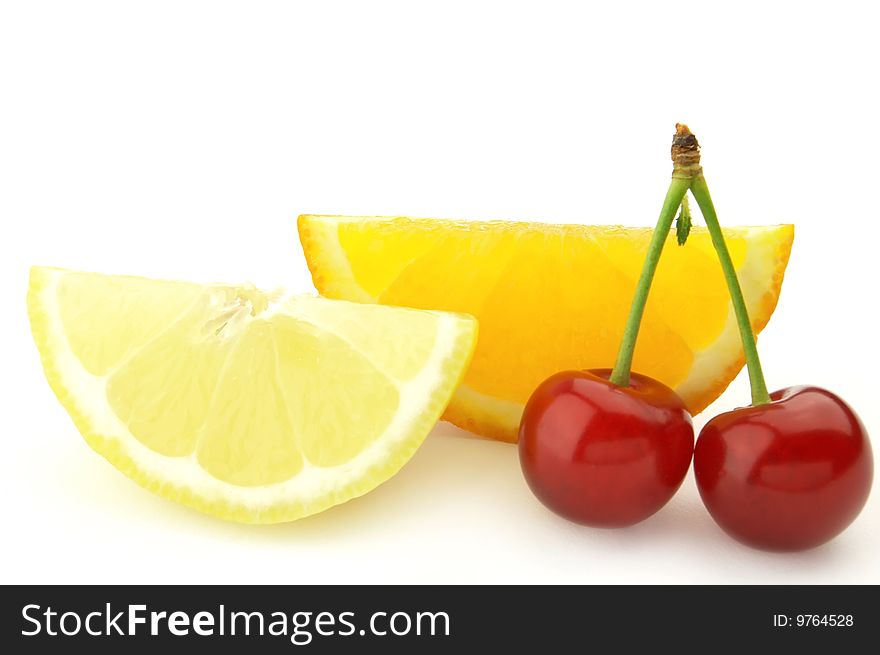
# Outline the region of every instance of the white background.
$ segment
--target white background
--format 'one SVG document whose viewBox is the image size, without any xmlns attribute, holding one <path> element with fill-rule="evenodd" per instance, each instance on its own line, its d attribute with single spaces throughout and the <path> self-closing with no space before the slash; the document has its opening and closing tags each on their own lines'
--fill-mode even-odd
<svg viewBox="0 0 880 655">
<path fill-rule="evenodd" d="M 703 145 L 703 163 L 722 221 L 730 225 L 794 222 L 798 232 L 779 307 L 760 343 L 770 388 L 802 383 L 825 385 L 847 399 L 878 438 L 876 315 L 878 147 L 877 20 L 868 3 L 738 3 L 378 2 L 153 2 L 2 2 L 0 13 L 0 328 L 3 534 L 0 570 L 3 582 L 632 582 L 827 583 L 880 582 L 880 495 L 876 491 L 859 519 L 840 539 L 811 552 L 785 556 L 748 550 L 723 536 L 703 509 L 690 476 L 667 508 L 632 530 L 602 531 L 575 526 L 547 512 L 531 495 L 521 478 L 515 447 L 477 439 L 442 423 L 400 475 L 361 499 L 297 523 L 260 528 L 228 524 L 154 497 L 125 478 L 87 447 L 46 384 L 29 333 L 24 302 L 28 267 L 33 264 L 206 281 L 245 281 L 309 291 L 310 283 L 293 226 L 297 213 L 381 214 L 653 225 L 669 179 L 669 143 L 675 121 L 689 122 Z M 749 400 L 745 374 L 696 422 Z"/>
</svg>

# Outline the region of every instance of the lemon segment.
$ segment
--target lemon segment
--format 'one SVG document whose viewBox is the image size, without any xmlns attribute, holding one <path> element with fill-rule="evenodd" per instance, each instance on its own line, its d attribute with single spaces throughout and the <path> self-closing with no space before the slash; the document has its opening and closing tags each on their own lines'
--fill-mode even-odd
<svg viewBox="0 0 880 655">
<path fill-rule="evenodd" d="M 195 431 L 195 445 L 198 464 L 214 477 L 234 485 L 257 486 L 282 483 L 299 473 L 304 464 L 301 442 L 305 432 L 294 430 L 285 397 L 271 324 L 264 320 L 255 320 L 248 325 L 228 356 L 224 373 L 214 388 L 200 428 Z M 215 372 L 209 369 L 208 376 Z"/>
<path fill-rule="evenodd" d="M 160 495 L 225 519 L 261 524 L 298 519 L 367 492 L 391 477 L 413 454 L 442 413 L 468 365 L 476 340 L 476 320 L 459 314 L 377 306 L 264 292 L 248 286 L 200 285 L 33 267 L 27 304 L 32 328 L 49 383 L 89 444 L 129 477 Z"/>
<path fill-rule="evenodd" d="M 71 272 L 59 281 L 57 304 L 61 322 L 67 327 L 67 337 L 71 350 L 89 372 L 99 376 L 104 375 L 110 367 L 122 360 L 130 350 L 135 350 L 165 329 L 170 322 L 177 319 L 201 296 L 198 286 L 185 283 L 169 283 L 162 297 L 155 296 L 151 282 L 139 278 L 122 276 L 95 276 L 88 274 Z M 130 317 L 124 327 L 126 333 L 109 340 L 95 340 L 94 335 L 100 332 L 120 314 Z"/>
<path fill-rule="evenodd" d="M 313 330 L 299 322 L 287 318 L 276 321 L 275 331 L 279 369 L 279 386 L 289 398 L 288 405 L 293 408 L 294 433 L 302 435 L 301 447 L 306 458 L 315 465 L 328 467 L 343 465 L 369 446 L 387 429 L 399 408 L 400 394 L 394 380 L 381 371 L 368 359 L 337 336 Z M 348 388 L 358 389 L 358 394 L 344 392 Z"/>
<path fill-rule="evenodd" d="M 298 220 L 300 239 L 317 289 L 327 297 L 372 303 L 454 311 L 473 315 L 480 321 L 480 336 L 473 360 L 444 417 L 455 424 L 483 435 L 515 442 L 524 402 L 541 381 L 560 370 L 612 367 L 652 231 L 648 228 L 503 222 L 476 222 L 398 217 L 351 217 L 303 215 Z M 721 270 L 706 228 L 694 227 L 685 246 L 679 247 L 671 234 L 657 269 L 634 354 L 634 370 L 659 379 L 676 390 L 695 414 L 720 395 L 744 364 L 737 326 Z M 761 331 L 775 309 L 793 241 L 793 225 L 729 228 L 724 230 L 755 331 Z"/>
</svg>

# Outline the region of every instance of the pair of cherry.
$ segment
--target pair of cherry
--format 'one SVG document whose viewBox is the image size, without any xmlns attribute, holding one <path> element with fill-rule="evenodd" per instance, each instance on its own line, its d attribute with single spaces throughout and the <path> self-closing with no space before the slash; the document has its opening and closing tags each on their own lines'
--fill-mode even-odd
<svg viewBox="0 0 880 655">
<path fill-rule="evenodd" d="M 741 290 L 699 164 L 699 145 L 685 125 L 678 125 L 673 143 L 673 179 L 647 255 L 614 369 L 562 372 L 544 381 L 527 402 L 520 428 L 519 451 L 522 468 L 528 484 L 539 499 L 552 510 L 573 521 L 599 527 L 624 527 L 644 520 L 664 506 L 680 487 L 693 459 L 696 482 L 704 504 L 716 522 L 731 536 L 749 545 L 769 550 L 794 551 L 815 547 L 837 536 L 856 518 L 867 500 L 873 478 L 873 457 L 866 429 L 852 409 L 834 393 L 817 387 L 791 387 L 768 395 Z M 653 275 L 678 206 L 689 224 L 685 195 L 690 190 L 704 216 L 723 269 L 740 330 L 752 388 L 752 405 L 717 415 L 704 426 L 695 445 L 691 416 L 677 393 L 657 380 L 630 372 L 635 341 Z"/>
</svg>

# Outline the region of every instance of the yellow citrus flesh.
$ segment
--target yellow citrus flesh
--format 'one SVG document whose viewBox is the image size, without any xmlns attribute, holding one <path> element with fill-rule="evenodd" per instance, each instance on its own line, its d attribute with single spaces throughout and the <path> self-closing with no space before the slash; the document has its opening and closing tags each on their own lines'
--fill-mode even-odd
<svg viewBox="0 0 880 655">
<path fill-rule="evenodd" d="M 468 316 L 262 292 L 249 286 L 202 285 L 34 267 L 31 272 L 28 305 L 32 328 L 49 382 L 88 443 L 124 473 L 156 493 L 226 519 L 256 523 L 295 520 L 362 494 L 387 480 L 409 459 L 442 413 L 467 366 L 476 341 L 476 322 Z"/>
<path fill-rule="evenodd" d="M 614 361 L 631 299 L 652 231 L 646 228 L 501 222 L 473 222 L 395 217 L 349 217 L 302 215 L 298 221 L 300 237 L 316 287 L 324 296 L 364 302 L 446 310 L 471 314 L 480 321 L 480 336 L 473 360 L 445 415 L 452 423 L 486 436 L 514 442 L 524 402 L 541 381 L 559 370 L 610 367 Z M 686 245 L 680 248 L 670 235 L 652 287 L 634 356 L 634 370 L 658 379 L 677 390 L 695 415 L 721 394 L 745 363 L 723 276 L 706 229 L 694 228 Z M 792 225 L 724 229 L 755 330 L 761 331 L 775 308 L 795 233 Z"/>
</svg>

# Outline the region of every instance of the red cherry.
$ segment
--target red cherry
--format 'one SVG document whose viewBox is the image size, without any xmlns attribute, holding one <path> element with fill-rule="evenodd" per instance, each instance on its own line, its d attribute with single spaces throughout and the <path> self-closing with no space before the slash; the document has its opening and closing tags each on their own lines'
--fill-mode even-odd
<svg viewBox="0 0 880 655">
<path fill-rule="evenodd" d="M 655 513 L 674 495 L 689 468 L 694 446 L 694 433 L 690 417 L 682 401 L 670 388 L 647 376 L 631 374 L 630 386 L 622 387 L 610 382 L 611 369 L 596 369 L 588 371 L 559 373 L 549 378 L 538 387 L 526 404 L 519 432 L 519 453 L 523 473 L 532 491 L 551 510 L 573 521 L 599 527 L 623 527 L 641 521 Z"/>
<path fill-rule="evenodd" d="M 719 415 L 707 423 L 700 433 L 694 456 L 696 482 L 705 505 L 716 522 L 733 537 L 751 546 L 770 550 L 789 551 L 808 549 L 825 543 L 843 531 L 856 517 L 866 503 L 873 477 L 873 461 L 870 443 L 864 426 L 851 408 L 834 393 L 815 387 L 793 387 L 770 394 L 771 402 L 739 409 Z"/>
</svg>

